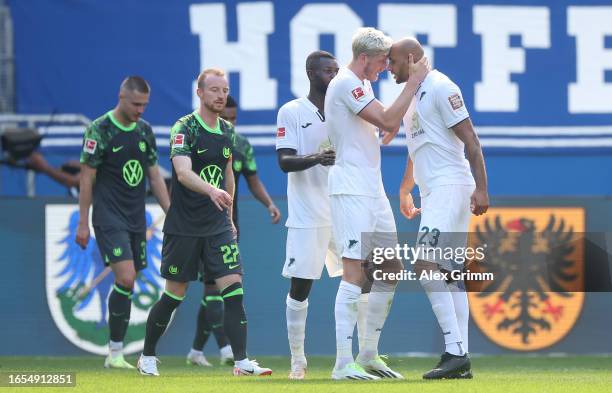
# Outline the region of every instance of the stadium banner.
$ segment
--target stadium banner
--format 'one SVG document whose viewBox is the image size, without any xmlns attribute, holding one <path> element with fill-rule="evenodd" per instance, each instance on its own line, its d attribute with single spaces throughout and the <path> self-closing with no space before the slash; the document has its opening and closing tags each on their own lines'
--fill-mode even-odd
<svg viewBox="0 0 612 393">
<path fill-rule="evenodd" d="M 15 31 L 17 106 L 19 113 L 78 113 L 93 119 L 115 104 L 119 82 L 127 75 L 140 74 L 152 83 L 151 101 L 145 117 L 151 122 L 165 147 L 170 127 L 176 119 L 192 110 L 197 101 L 194 90 L 196 76 L 204 67 L 223 67 L 230 75 L 231 93 L 239 102 L 239 130 L 248 134 L 254 145 L 273 146 L 277 110 L 286 102 L 306 94 L 309 84 L 304 70 L 306 55 L 319 48 L 333 52 L 343 65 L 351 59 L 351 37 L 357 28 L 370 25 L 382 30 L 395 39 L 410 35 L 420 39 L 433 66 L 451 77 L 459 85 L 485 148 L 512 149 L 599 149 L 612 147 L 612 12 L 612 0 L 537 0 L 528 2 L 503 0 L 437 0 L 408 2 L 396 0 L 350 1 L 276 1 L 152 0 L 75 2 L 66 0 L 9 0 Z M 44 141 L 43 146 L 80 146 L 82 127 L 57 126 L 47 130 L 51 137 Z M 400 88 L 386 72 L 373 88 L 383 103 L 391 103 Z M 393 142 L 404 145 L 402 135 Z M 129 30 L 110 28 L 125 25 Z"/>
<path fill-rule="evenodd" d="M 59 331 L 72 343 L 81 349 L 93 353 L 103 355 L 108 353 L 108 299 L 114 283 L 114 276 L 110 268 L 105 268 L 105 258 L 100 254 L 93 230 L 87 247 L 83 250 L 75 241 L 79 218 L 79 205 L 72 204 L 58 205 L 46 205 L 45 212 L 45 268 L 46 296 L 50 312 Z M 135 353 L 143 350 L 146 322 L 149 310 L 162 294 L 165 282 L 159 274 L 161 259 L 162 229 L 165 216 L 159 205 L 148 204 L 146 208 L 147 234 L 146 244 L 142 244 L 140 252 L 146 255 L 147 267 L 140 272 L 135 281 L 129 327 L 124 341 L 126 353 Z M 118 256 L 123 251 L 119 248 L 112 251 Z"/>
<path fill-rule="evenodd" d="M 562 283 L 584 280 L 587 291 L 569 291 L 570 296 L 538 290 L 537 284 L 555 280 L 554 269 L 549 266 L 547 281 L 545 270 L 527 271 L 534 280 L 515 279 L 502 290 L 486 292 L 479 298 L 471 291 L 470 352 L 483 354 L 524 353 L 612 353 L 612 343 L 609 339 L 609 327 L 612 323 L 612 274 L 612 233 L 608 230 L 612 201 L 605 198 L 558 198 L 545 204 L 534 198 L 493 198 L 494 207 L 484 218 L 475 218 L 471 230 L 481 234 L 488 243 L 504 239 L 506 253 L 500 258 L 505 262 L 503 282 L 517 277 L 516 262 L 536 257 L 546 244 L 540 240 L 532 242 L 530 230 L 545 234 L 553 216 L 555 221 L 548 233 L 559 233 L 559 227 L 601 235 L 599 239 L 585 239 L 583 252 L 578 248 L 567 254 L 570 265 L 563 271 L 577 273 L 562 277 Z M 0 246 L 6 274 L 0 275 L 0 299 L 5 317 L 0 325 L 0 355 L 73 355 L 85 352 L 105 354 L 107 336 L 106 301 L 112 280 L 112 273 L 99 279 L 103 267 L 93 240 L 85 251 L 74 246 L 74 221 L 78 205 L 69 199 L 19 199 L 0 198 Z M 256 200 L 244 198 L 241 202 L 241 252 L 244 263 L 245 306 L 249 320 L 249 352 L 258 355 L 287 355 L 286 326 L 283 322 L 288 281 L 281 276 L 285 252 L 286 228 L 270 224 L 267 212 Z M 418 285 L 414 290 L 398 289 L 381 341 L 381 352 L 386 353 L 437 353 L 444 345 L 428 299 Z M 142 344 L 143 325 L 150 305 L 164 286 L 158 275 L 161 228 L 161 212 L 156 204 L 147 204 L 150 235 L 146 249 L 149 267 L 137 282 L 127 343 L 129 352 L 138 351 Z M 333 299 L 337 290 L 338 280 L 324 275 L 309 298 L 308 331 L 317 334 L 307 336 L 307 353 L 331 355 L 335 346 Z M 193 282 L 158 348 L 160 354 L 184 355 L 192 341 L 203 285 Z M 391 199 L 399 233 L 418 232 L 418 222 L 401 219 L 397 199 Z M 519 241 L 528 252 L 522 256 L 508 239 Z M 286 214 L 286 200 L 277 197 L 274 202 Z M 530 296 L 528 307 L 520 306 L 524 293 Z M 209 345 L 206 353 L 216 353 L 216 346 Z M 557 249 L 568 250 L 563 242 Z M 595 249 L 606 251 L 596 256 Z M 23 219 L 26 211 L 31 219 Z"/>
</svg>

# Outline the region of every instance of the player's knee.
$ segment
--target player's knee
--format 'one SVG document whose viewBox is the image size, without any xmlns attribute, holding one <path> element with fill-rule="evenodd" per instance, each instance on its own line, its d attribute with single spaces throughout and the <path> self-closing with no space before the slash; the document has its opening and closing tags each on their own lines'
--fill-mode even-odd
<svg viewBox="0 0 612 393">
<path fill-rule="evenodd" d="M 135 274 L 131 274 L 127 273 L 120 276 L 116 276 L 115 281 L 120 285 L 125 288 L 131 290 L 129 291 L 133 290 L 136 276 Z"/>
<path fill-rule="evenodd" d="M 291 284 L 289 296 L 294 300 L 301 302 L 307 299 L 312 286 L 313 280 L 309 279 L 294 278 L 291 279 Z"/>
<path fill-rule="evenodd" d="M 362 261 L 353 259 L 343 258 L 343 271 L 342 280 L 349 283 L 362 287 L 366 279 L 365 273 L 362 267 Z"/>
</svg>

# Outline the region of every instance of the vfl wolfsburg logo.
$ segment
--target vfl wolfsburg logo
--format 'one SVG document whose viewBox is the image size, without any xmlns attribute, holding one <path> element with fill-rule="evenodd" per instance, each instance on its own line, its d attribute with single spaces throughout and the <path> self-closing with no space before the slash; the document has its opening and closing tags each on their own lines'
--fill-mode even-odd
<svg viewBox="0 0 612 393">
<path fill-rule="evenodd" d="M 200 173 L 200 177 L 205 181 L 215 187 L 219 189 L 223 177 L 221 168 L 216 165 L 212 164 L 203 168 Z"/>
<path fill-rule="evenodd" d="M 72 343 L 83 350 L 96 354 L 105 355 L 108 351 L 109 332 L 107 320 L 108 316 L 108 299 L 115 277 L 110 269 L 106 269 L 94 238 L 90 239 L 86 249 L 82 250 L 74 241 L 79 220 L 78 205 L 46 205 L 46 295 L 51 314 L 56 325 L 63 335 Z M 146 322 L 150 307 L 158 300 L 163 291 L 163 280 L 158 273 L 161 259 L 161 228 L 163 224 L 163 212 L 158 205 L 147 205 L 146 219 L 149 237 L 146 243 L 141 244 L 141 253 L 146 256 L 148 266 L 138 274 L 134 287 L 130 323 L 124 342 L 126 353 L 134 353 L 143 350 Z"/>
<path fill-rule="evenodd" d="M 140 152 L 145 152 L 146 150 L 146 143 L 144 141 L 140 141 L 139 144 L 139 149 L 142 151 Z"/>
<path fill-rule="evenodd" d="M 124 179 L 129 186 L 135 187 L 139 185 L 143 178 L 143 169 L 138 160 L 130 160 L 125 163 L 122 170 Z"/>
<path fill-rule="evenodd" d="M 231 151 L 229 147 L 224 147 L 223 150 L 223 155 L 225 158 L 229 158 L 231 154 Z"/>
</svg>

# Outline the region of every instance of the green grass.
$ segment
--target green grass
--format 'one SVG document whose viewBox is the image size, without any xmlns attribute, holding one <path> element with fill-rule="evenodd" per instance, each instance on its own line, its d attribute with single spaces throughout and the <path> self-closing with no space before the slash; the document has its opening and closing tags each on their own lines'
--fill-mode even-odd
<svg viewBox="0 0 612 393">
<path fill-rule="evenodd" d="M 272 377 L 232 377 L 230 367 L 217 366 L 205 369 L 185 365 L 183 357 L 161 357 L 160 371 L 161 377 L 142 377 L 135 371 L 102 369 L 103 357 L 0 357 L 0 372 L 16 371 L 65 372 L 76 372 L 77 388 L 47 388 L 43 391 L 76 392 L 132 392 L 136 393 L 179 392 L 229 392 L 234 393 L 281 392 L 345 392 L 349 393 L 400 392 L 439 392 L 443 393 L 476 392 L 480 393 L 501 392 L 539 393 L 554 392 L 609 392 L 612 385 L 612 357 L 596 356 L 549 357 L 528 357 L 516 355 L 476 357 L 472 359 L 475 378 L 470 380 L 423 381 L 420 376 L 437 362 L 434 358 L 391 358 L 390 366 L 408 378 L 404 381 L 382 381 L 372 382 L 346 381 L 331 381 L 330 376 L 333 359 L 329 357 L 309 357 L 309 368 L 306 381 L 287 381 L 289 367 L 288 359 L 280 357 L 262 357 L 258 359 L 262 365 L 274 369 Z M 12 389 L 17 392 L 42 392 L 39 388 Z M 128 360 L 135 364 L 136 356 L 128 356 Z M 0 393 L 9 389 L 0 387 Z"/>
</svg>

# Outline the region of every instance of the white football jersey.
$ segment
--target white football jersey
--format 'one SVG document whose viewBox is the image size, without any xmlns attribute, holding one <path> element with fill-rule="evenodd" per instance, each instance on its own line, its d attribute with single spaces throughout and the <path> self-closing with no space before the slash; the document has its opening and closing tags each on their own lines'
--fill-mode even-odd
<svg viewBox="0 0 612 393">
<path fill-rule="evenodd" d="M 321 165 L 316 165 L 308 169 L 288 173 L 287 197 L 288 201 L 288 218 L 285 226 L 296 228 L 309 228 L 331 226 L 330 202 L 328 192 L 328 178 L 329 168 Z M 276 149 L 289 148 L 297 151 L 297 155 L 307 155 L 317 153 L 331 147 L 324 117 L 313 103 L 306 98 L 300 98 L 288 102 L 280 108 L 277 118 L 277 126 Z"/>
<path fill-rule="evenodd" d="M 336 160 L 329 173 L 329 189 L 330 195 L 346 194 L 375 197 L 385 195 L 380 168 L 381 158 L 377 127 L 357 116 L 367 105 L 375 99 L 370 82 L 366 80 L 360 80 L 349 68 L 343 67 L 329 84 L 325 100 L 325 114 L 329 132 L 330 140 L 336 151 Z"/>
<path fill-rule="evenodd" d="M 459 139 L 451 128 L 469 116 L 459 87 L 445 75 L 436 70 L 432 70 L 426 77 L 415 94 L 413 101 L 403 120 L 409 153 L 414 165 L 414 179 L 419 188 L 422 195 L 427 195 L 433 187 L 444 185 L 471 185 L 475 184 L 469 165 L 464 152 L 464 143 Z"/>
</svg>

